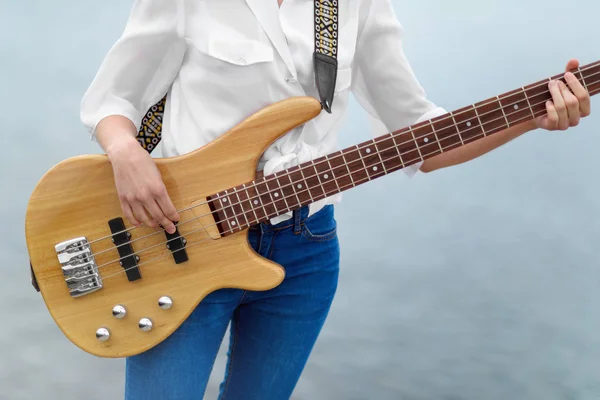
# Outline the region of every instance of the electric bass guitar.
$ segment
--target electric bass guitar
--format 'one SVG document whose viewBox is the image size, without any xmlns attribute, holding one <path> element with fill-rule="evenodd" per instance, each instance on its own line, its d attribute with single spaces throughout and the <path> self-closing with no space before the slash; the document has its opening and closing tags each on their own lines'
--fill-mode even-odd
<svg viewBox="0 0 600 400">
<path fill-rule="evenodd" d="M 549 79 L 564 80 L 563 73 L 487 100 L 373 139 L 272 175 L 256 178 L 256 166 L 261 155 L 269 145 L 281 136 L 321 113 L 321 102 L 311 97 L 296 97 L 272 104 L 253 114 L 216 140 L 193 152 L 172 158 L 155 159 L 169 194 L 180 215 L 176 233 L 168 234 L 163 228 L 133 227 L 123 219 L 110 162 L 106 155 L 84 155 L 65 160 L 48 171 L 34 189 L 26 213 L 26 239 L 33 273 L 50 314 L 65 335 L 84 351 L 100 357 L 126 357 L 144 352 L 167 338 L 208 294 L 220 288 L 237 288 L 256 291 L 269 290 L 284 280 L 284 268 L 254 253 L 247 240 L 247 227 L 369 181 L 545 114 L 545 102 L 551 98 L 548 88 Z M 600 92 L 600 65 L 600 60 L 572 71 L 592 96 Z"/>
</svg>

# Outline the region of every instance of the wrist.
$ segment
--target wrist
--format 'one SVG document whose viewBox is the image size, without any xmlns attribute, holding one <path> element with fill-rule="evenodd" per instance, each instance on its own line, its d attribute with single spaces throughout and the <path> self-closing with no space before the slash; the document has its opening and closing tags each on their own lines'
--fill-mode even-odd
<svg viewBox="0 0 600 400">
<path fill-rule="evenodd" d="M 105 150 L 108 157 L 111 161 L 119 157 L 124 154 L 126 155 L 131 154 L 131 150 L 136 150 L 136 148 L 140 148 L 140 144 L 138 143 L 137 139 L 128 134 L 121 135 L 112 137 L 109 143 L 107 143 Z"/>
</svg>

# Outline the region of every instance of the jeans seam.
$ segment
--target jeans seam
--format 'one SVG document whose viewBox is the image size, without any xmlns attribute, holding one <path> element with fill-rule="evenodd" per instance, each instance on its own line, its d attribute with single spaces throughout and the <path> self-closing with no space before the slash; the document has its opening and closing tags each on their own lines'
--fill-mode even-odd
<svg viewBox="0 0 600 400">
<path fill-rule="evenodd" d="M 234 334 L 232 340 L 231 350 L 228 362 L 228 366 L 226 374 L 227 378 L 225 386 L 223 390 L 222 397 L 219 398 L 224 400 L 230 384 L 231 380 L 232 368 L 234 360 L 235 350 L 237 344 L 237 340 L 239 335 L 239 326 L 236 322 Z M 244 291 L 237 304 L 236 309 L 240 306 L 248 291 Z"/>
<path fill-rule="evenodd" d="M 274 252 L 274 246 L 275 248 L 274 242 L 276 238 L 279 231 L 275 231 L 275 232 L 272 238 L 271 239 L 269 254 L 268 254 L 267 258 L 270 259 L 272 258 L 273 250 Z"/>
</svg>

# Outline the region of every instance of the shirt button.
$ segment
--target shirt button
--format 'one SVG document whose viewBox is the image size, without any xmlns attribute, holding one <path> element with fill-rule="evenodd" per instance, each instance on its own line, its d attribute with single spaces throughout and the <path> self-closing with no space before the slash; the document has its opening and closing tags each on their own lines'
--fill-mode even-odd
<svg viewBox="0 0 600 400">
<path fill-rule="evenodd" d="M 291 77 L 287 77 L 286 79 L 285 77 L 285 82 L 288 83 L 292 84 L 297 83 L 297 80 L 295 78 Z"/>
</svg>

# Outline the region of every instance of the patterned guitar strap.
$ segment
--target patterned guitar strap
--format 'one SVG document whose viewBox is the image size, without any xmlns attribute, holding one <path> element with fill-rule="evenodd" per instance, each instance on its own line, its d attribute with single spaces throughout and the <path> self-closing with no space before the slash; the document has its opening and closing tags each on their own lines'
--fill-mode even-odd
<svg viewBox="0 0 600 400">
<path fill-rule="evenodd" d="M 338 24 L 338 0 L 314 0 L 314 15 L 315 49 L 313 55 L 315 82 L 320 99 L 322 107 L 326 112 L 331 113 L 331 107 L 333 102 L 337 73 Z M 149 109 L 143 119 L 138 133 L 137 140 L 144 149 L 151 153 L 159 143 L 161 139 L 163 117 L 166 101 L 166 94 L 161 100 Z"/>
</svg>

